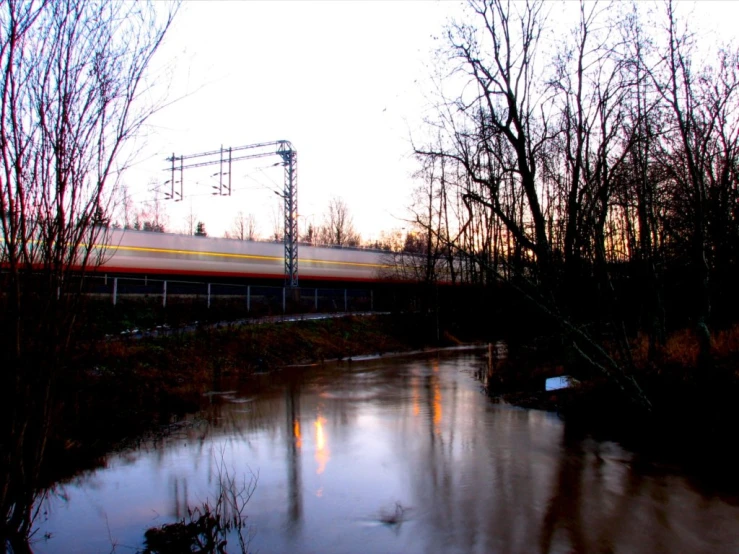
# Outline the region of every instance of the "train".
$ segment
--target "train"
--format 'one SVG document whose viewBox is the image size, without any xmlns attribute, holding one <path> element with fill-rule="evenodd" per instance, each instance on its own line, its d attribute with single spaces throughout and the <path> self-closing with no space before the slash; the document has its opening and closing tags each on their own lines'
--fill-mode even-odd
<svg viewBox="0 0 739 554">
<path fill-rule="evenodd" d="M 241 279 L 284 280 L 284 245 L 280 242 L 250 241 L 132 230 L 110 229 L 107 233 L 105 244 L 101 245 L 102 259 L 95 271 L 114 274 L 201 276 Z M 320 247 L 300 244 L 298 250 L 298 273 L 300 281 L 375 282 L 387 281 L 390 267 L 387 252 L 350 248 Z"/>
</svg>

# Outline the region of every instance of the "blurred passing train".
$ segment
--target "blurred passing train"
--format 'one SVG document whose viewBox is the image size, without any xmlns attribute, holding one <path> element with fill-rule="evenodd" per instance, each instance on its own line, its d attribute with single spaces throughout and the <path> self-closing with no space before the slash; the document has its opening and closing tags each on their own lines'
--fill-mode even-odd
<svg viewBox="0 0 739 554">
<path fill-rule="evenodd" d="M 129 230 L 112 229 L 109 233 L 102 263 L 97 272 L 154 275 L 207 276 L 237 278 L 284 279 L 284 247 L 282 243 L 247 241 Z M 319 281 L 383 281 L 383 270 L 388 268 L 385 253 L 375 251 L 347 248 L 314 247 L 300 244 L 298 252 L 299 279 Z"/>
</svg>

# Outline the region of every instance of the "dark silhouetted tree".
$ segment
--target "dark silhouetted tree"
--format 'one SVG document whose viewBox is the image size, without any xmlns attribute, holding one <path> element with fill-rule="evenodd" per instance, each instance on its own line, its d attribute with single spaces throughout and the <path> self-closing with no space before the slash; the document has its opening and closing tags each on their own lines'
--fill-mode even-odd
<svg viewBox="0 0 739 554">
<path fill-rule="evenodd" d="M 97 245 L 104 242 L 111 205 L 119 178 L 127 162 L 121 152 L 157 107 L 150 104 L 153 83 L 146 72 L 177 10 L 171 5 L 155 6 L 149 2 L 91 2 L 84 0 L 44 1 L 0 1 L 0 201 L 0 224 L 2 232 L 2 280 L 0 396 L 0 544 L 10 537 L 15 552 L 26 551 L 21 543 L 31 530 L 33 501 L 39 489 L 48 441 L 54 436 L 60 406 L 56 398 L 58 380 L 72 341 L 82 282 L 78 276 L 99 262 L 104 254 Z"/>
</svg>

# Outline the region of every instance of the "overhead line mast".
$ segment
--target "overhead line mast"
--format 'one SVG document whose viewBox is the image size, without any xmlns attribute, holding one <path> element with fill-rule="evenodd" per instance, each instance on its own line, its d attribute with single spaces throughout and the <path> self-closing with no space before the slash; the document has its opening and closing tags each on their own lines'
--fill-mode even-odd
<svg viewBox="0 0 739 554">
<path fill-rule="evenodd" d="M 285 283 L 287 287 L 298 288 L 298 224 L 297 191 L 297 153 L 288 140 L 273 141 L 217 150 L 187 155 L 173 155 L 165 160 L 171 163 L 167 171 L 171 172 L 171 189 L 169 193 L 165 193 L 167 198 L 180 202 L 183 198 L 184 170 L 215 165 L 219 165 L 219 185 L 212 187 L 217 190 L 213 195 L 224 196 L 231 196 L 231 187 L 232 163 L 238 161 L 280 155 L 284 169 L 284 188 L 282 193 L 274 192 L 284 199 L 284 245 Z M 227 164 L 228 183 L 223 182 L 224 164 Z M 177 172 L 179 172 L 179 192 L 175 191 Z"/>
</svg>

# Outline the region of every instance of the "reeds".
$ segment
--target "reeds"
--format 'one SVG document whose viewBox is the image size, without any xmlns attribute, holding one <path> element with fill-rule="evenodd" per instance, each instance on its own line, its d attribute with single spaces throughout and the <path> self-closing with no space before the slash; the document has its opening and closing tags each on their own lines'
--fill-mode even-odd
<svg viewBox="0 0 739 554">
<path fill-rule="evenodd" d="M 227 554 L 231 552 L 247 554 L 252 535 L 247 525 L 246 506 L 257 488 L 258 474 L 251 472 L 249 478 L 245 475 L 239 480 L 226 469 L 223 452 L 221 452 L 217 470 L 217 492 L 213 500 L 207 499 L 197 506 L 187 508 L 187 516 L 176 522 L 148 529 L 145 533 L 146 547 L 143 554 L 179 554 L 183 552 L 205 554 Z M 238 542 L 237 549 L 228 549 L 228 536 L 235 536 Z"/>
</svg>

